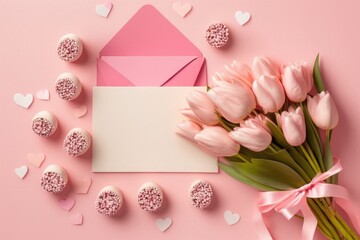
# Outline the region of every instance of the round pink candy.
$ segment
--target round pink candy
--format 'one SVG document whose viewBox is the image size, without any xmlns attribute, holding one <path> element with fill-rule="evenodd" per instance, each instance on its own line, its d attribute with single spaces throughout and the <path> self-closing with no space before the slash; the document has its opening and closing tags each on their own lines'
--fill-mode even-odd
<svg viewBox="0 0 360 240">
<path fill-rule="evenodd" d="M 227 26 L 225 24 L 221 23 L 215 23 L 211 25 L 210 25 L 206 31 L 206 33 L 205 37 L 207 41 L 210 45 L 214 47 L 219 48 L 223 46 L 228 42 L 229 38 L 229 30 Z"/>
</svg>

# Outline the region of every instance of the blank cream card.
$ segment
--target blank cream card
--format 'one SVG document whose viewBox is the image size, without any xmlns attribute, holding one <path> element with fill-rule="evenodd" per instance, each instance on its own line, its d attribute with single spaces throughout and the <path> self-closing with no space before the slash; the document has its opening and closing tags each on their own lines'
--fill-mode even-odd
<svg viewBox="0 0 360 240">
<path fill-rule="evenodd" d="M 185 119 L 178 110 L 187 107 L 186 96 L 189 92 L 198 89 L 205 91 L 206 87 L 105 87 L 93 87 L 93 172 L 218 172 L 217 158 L 210 156 L 201 150 L 193 143 L 179 136 L 175 132 L 177 125 Z"/>
</svg>

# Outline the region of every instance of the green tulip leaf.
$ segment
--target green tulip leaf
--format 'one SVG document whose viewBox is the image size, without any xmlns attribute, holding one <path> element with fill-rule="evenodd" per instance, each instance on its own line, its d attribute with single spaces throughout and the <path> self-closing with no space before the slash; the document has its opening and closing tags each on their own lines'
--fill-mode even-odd
<svg viewBox="0 0 360 240">
<path fill-rule="evenodd" d="M 315 60 L 315 61 L 313 69 L 313 78 L 315 87 L 318 93 L 325 91 L 325 87 L 321 76 L 319 60 L 319 54 L 318 54 Z"/>
<path fill-rule="evenodd" d="M 289 146 L 289 145 L 286 140 L 282 132 L 278 126 L 277 126 L 272 122 L 268 121 L 267 124 L 267 125 L 271 132 L 273 137 L 279 145 L 280 145 L 285 148 Z"/>
<path fill-rule="evenodd" d="M 254 152 L 242 146 L 241 151 L 244 155 L 250 156 L 252 160 L 257 158 L 273 160 L 279 162 L 280 162 L 288 166 L 298 173 L 306 182 L 310 182 L 311 180 L 306 173 L 296 162 L 286 149 L 281 149 L 275 152 L 272 151 L 268 149 L 264 151 L 260 152 Z"/>
<path fill-rule="evenodd" d="M 306 139 L 315 155 L 318 162 L 320 166 L 322 171 L 324 172 L 325 170 L 323 162 L 323 157 L 321 141 L 320 136 L 318 130 L 314 124 L 313 123 L 310 115 L 307 108 L 306 104 L 301 103 L 301 107 L 302 107 L 305 119 L 306 127 Z"/>
<path fill-rule="evenodd" d="M 326 135 L 324 150 L 324 161 L 325 169 L 328 170 L 333 166 L 333 156 L 330 143 L 331 133 L 332 130 L 329 130 Z M 338 176 L 337 174 L 326 180 L 326 181 L 333 184 L 337 184 L 338 182 Z"/>
<path fill-rule="evenodd" d="M 237 171 L 236 170 L 233 166 L 229 165 L 219 162 L 219 166 L 221 170 L 222 170 L 231 177 L 245 184 L 253 187 L 259 190 L 264 191 L 278 191 L 279 189 L 272 188 L 266 185 L 261 184 L 255 181 L 248 178 Z"/>
<path fill-rule="evenodd" d="M 253 159 L 251 163 L 242 163 L 232 162 L 231 165 L 242 175 L 252 180 L 261 184 L 269 186 L 273 188 L 283 190 L 287 190 L 291 189 L 298 188 L 306 184 L 302 177 L 291 168 L 284 164 L 279 162 L 266 159 Z"/>
</svg>

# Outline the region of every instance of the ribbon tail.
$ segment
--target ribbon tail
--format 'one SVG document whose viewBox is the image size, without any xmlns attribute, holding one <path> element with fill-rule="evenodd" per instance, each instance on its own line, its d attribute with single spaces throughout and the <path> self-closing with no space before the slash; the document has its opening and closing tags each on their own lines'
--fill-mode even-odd
<svg viewBox="0 0 360 240">
<path fill-rule="evenodd" d="M 313 240 L 317 225 L 317 220 L 316 218 L 309 207 L 307 203 L 306 198 L 303 198 L 300 204 L 301 204 L 301 211 L 303 215 L 304 219 L 302 230 L 302 240 Z"/>
<path fill-rule="evenodd" d="M 358 234 L 360 234 L 360 222 L 359 215 L 356 213 L 359 213 L 357 208 L 354 205 L 350 199 L 342 198 L 335 198 L 335 201 L 339 207 L 341 207 L 349 217 L 354 227 Z"/>
<path fill-rule="evenodd" d="M 273 240 L 273 239 L 270 233 L 263 220 L 261 212 L 257 209 L 255 211 L 254 218 L 255 226 L 259 239 L 264 240 Z"/>
</svg>

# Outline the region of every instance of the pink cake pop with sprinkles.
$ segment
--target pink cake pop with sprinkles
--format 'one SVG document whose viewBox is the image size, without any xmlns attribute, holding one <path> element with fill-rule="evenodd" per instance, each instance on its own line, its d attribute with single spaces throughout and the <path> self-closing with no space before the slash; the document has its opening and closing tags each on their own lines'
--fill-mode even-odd
<svg viewBox="0 0 360 240">
<path fill-rule="evenodd" d="M 208 43 L 212 46 L 216 48 L 218 48 L 222 47 L 228 42 L 229 38 L 229 30 L 227 26 L 225 24 L 221 23 L 214 23 L 207 28 L 205 37 Z"/>
<path fill-rule="evenodd" d="M 61 167 L 57 165 L 49 165 L 44 171 L 41 177 L 40 182 L 42 188 L 48 192 L 53 193 L 61 193 L 66 186 L 68 181 L 68 176 L 65 170 Z"/>
<path fill-rule="evenodd" d="M 95 206 L 96 210 L 100 213 L 108 216 L 112 216 L 116 214 L 120 209 L 122 205 L 123 201 L 123 197 L 122 194 L 118 188 L 114 186 L 107 186 L 100 190 L 100 191 L 95 202 Z"/>
<path fill-rule="evenodd" d="M 82 90 L 82 85 L 77 76 L 71 73 L 66 72 L 61 74 L 60 74 L 57 79 L 55 85 L 55 90 L 59 97 L 62 99 L 70 101 L 76 99 L 80 94 Z"/>
<path fill-rule="evenodd" d="M 156 184 L 152 182 L 150 182 L 143 184 L 140 188 L 138 194 L 138 204 L 142 209 L 146 211 L 153 212 L 157 211 L 162 205 L 163 201 L 163 192 L 159 185 Z"/>
<path fill-rule="evenodd" d="M 74 34 L 67 34 L 63 36 L 62 36 L 58 42 L 57 51 L 59 58 L 64 61 L 69 62 L 73 62 L 80 58 L 81 55 L 83 50 L 83 46 L 82 42 L 79 37 L 78 37 Z"/>
<path fill-rule="evenodd" d="M 213 193 L 211 185 L 207 181 L 199 180 L 195 180 L 190 187 L 189 192 L 189 196 L 190 202 L 193 206 L 197 208 L 204 209 L 208 207 L 211 203 L 213 197 Z"/>
<path fill-rule="evenodd" d="M 47 111 L 40 111 L 33 117 L 32 122 L 32 129 L 34 133 L 40 136 L 44 137 L 48 137 L 52 135 L 56 130 L 58 126 L 58 122 L 57 119 L 54 114 L 51 113 Z"/>
<path fill-rule="evenodd" d="M 63 143 L 63 147 L 65 151 L 66 152 L 71 156 L 77 157 L 85 153 L 89 149 L 91 144 L 91 140 L 90 136 L 87 131 L 81 128 L 72 128 L 66 136 Z"/>
</svg>

